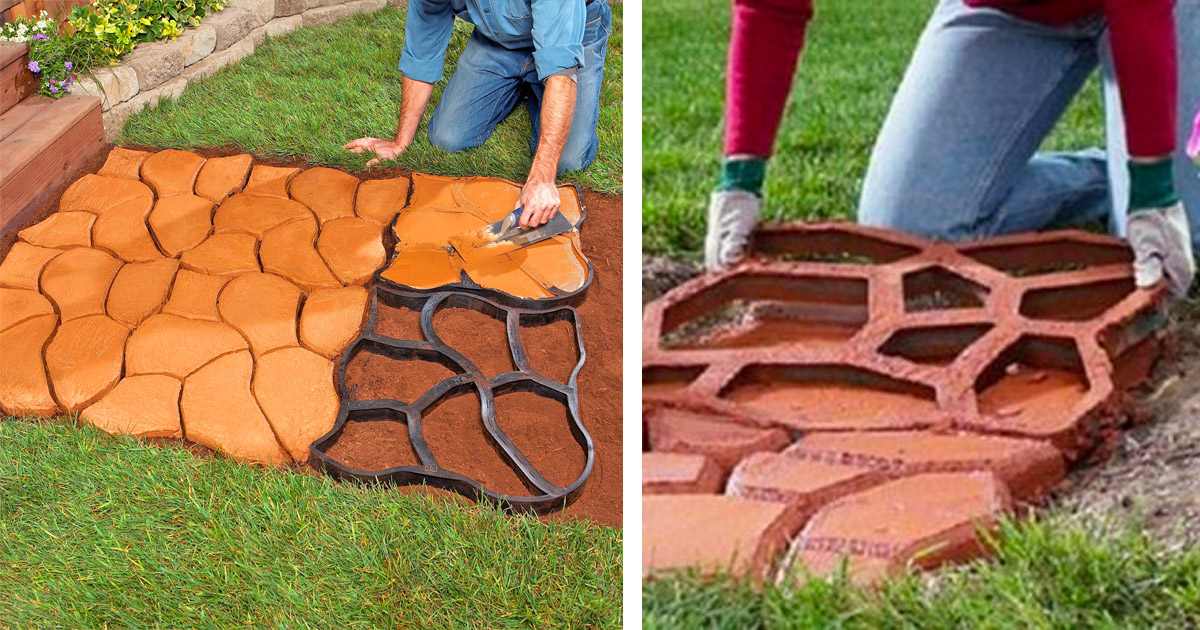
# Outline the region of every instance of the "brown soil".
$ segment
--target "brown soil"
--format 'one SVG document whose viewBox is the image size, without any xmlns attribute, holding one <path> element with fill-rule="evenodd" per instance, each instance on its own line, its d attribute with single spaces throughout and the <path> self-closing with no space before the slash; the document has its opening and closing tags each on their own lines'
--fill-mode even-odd
<svg viewBox="0 0 1200 630">
<path fill-rule="evenodd" d="M 486 488 L 497 493 L 518 496 L 531 496 L 535 494 L 527 488 L 521 478 L 508 464 L 482 426 L 479 396 L 472 392 L 444 400 L 422 417 L 422 429 L 428 445 L 441 468 L 462 474 L 478 482 Z"/>
<path fill-rule="evenodd" d="M 571 374 L 578 362 L 579 356 L 574 325 L 568 320 L 561 320 L 540 326 L 522 325 L 521 334 L 523 347 L 531 367 L 540 374 L 564 384 L 568 383 Z"/>
<path fill-rule="evenodd" d="M 393 307 L 380 302 L 377 305 L 377 316 L 375 328 L 376 333 L 402 340 L 425 341 L 425 338 L 420 328 L 420 312 L 404 307 Z"/>
<path fill-rule="evenodd" d="M 508 343 L 505 323 L 484 313 L 467 308 L 442 308 L 434 314 L 433 321 L 434 330 L 442 342 L 462 354 L 479 368 L 487 378 L 515 370 Z"/>
<path fill-rule="evenodd" d="M 380 420 L 376 421 L 355 421 L 347 422 L 337 440 L 325 451 L 330 457 L 360 470 L 373 471 L 402 466 L 420 466 L 421 462 L 411 444 L 408 434 L 408 427 L 404 423 L 393 420 Z"/>
<path fill-rule="evenodd" d="M 392 399 L 412 404 L 431 388 L 455 373 L 440 363 L 419 359 L 397 360 L 363 350 L 346 365 L 346 383 L 352 400 Z"/>
<path fill-rule="evenodd" d="M 512 392 L 495 397 L 497 423 L 546 479 L 555 484 L 564 487 L 575 481 L 586 465 L 586 453 L 574 438 L 570 428 L 570 417 L 566 407 L 557 401 L 531 392 Z"/>
</svg>

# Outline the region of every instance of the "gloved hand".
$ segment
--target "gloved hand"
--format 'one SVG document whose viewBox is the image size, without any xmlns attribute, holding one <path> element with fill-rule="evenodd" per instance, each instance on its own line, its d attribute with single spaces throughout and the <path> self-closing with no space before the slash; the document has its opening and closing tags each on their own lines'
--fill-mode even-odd
<svg viewBox="0 0 1200 630">
<path fill-rule="evenodd" d="M 1127 224 L 1127 235 L 1135 255 L 1134 272 L 1136 285 L 1140 288 L 1151 288 L 1165 277 L 1171 296 L 1178 298 L 1185 298 L 1196 274 L 1196 267 L 1188 219 L 1181 202 L 1177 202 L 1165 208 L 1144 209 L 1129 213 Z"/>
<path fill-rule="evenodd" d="M 707 231 L 704 250 L 704 265 L 709 272 L 723 269 L 741 260 L 745 255 L 751 235 L 759 220 L 762 206 L 762 199 L 757 194 L 740 190 L 714 191 L 710 199 L 707 221 Z"/>
</svg>

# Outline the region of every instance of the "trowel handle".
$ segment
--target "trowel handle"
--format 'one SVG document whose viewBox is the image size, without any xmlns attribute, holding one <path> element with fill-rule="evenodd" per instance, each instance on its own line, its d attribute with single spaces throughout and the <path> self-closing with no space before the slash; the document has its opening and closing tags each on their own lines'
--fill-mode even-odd
<svg viewBox="0 0 1200 630">
<path fill-rule="evenodd" d="M 512 228 L 514 226 L 518 224 L 524 207 L 519 207 L 504 217 L 501 227 L 500 233 L 504 234 L 509 232 Z"/>
</svg>

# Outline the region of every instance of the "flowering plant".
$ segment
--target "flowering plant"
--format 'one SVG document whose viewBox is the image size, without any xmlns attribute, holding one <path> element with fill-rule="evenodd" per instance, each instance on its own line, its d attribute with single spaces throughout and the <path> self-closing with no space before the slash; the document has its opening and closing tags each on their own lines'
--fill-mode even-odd
<svg viewBox="0 0 1200 630">
<path fill-rule="evenodd" d="M 39 35 L 50 36 L 57 32 L 57 22 L 45 11 L 41 11 L 39 15 L 35 18 L 17 17 L 14 21 L 0 26 L 0 41 L 27 42 Z"/>
<path fill-rule="evenodd" d="M 50 36 L 40 33 L 30 38 L 28 69 L 39 76 L 41 83 L 38 93 L 57 99 L 70 92 L 77 77 L 75 65 L 70 56 L 64 54 L 64 49 L 69 50 L 66 36 L 57 35 Z"/>
</svg>

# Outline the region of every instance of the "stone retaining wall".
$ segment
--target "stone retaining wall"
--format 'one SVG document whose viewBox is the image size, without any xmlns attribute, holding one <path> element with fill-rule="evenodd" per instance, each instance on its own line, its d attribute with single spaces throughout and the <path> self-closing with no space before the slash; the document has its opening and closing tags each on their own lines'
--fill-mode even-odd
<svg viewBox="0 0 1200 630">
<path fill-rule="evenodd" d="M 329 24 L 361 12 L 373 12 L 385 6 L 405 7 L 408 0 L 235 0 L 235 4 L 207 17 L 197 27 L 189 27 L 176 39 L 138 45 L 118 66 L 95 70 L 95 81 L 85 78 L 78 81 L 74 90 L 78 94 L 93 95 L 101 98 L 106 139 L 110 142 L 116 138 L 130 115 L 158 102 L 160 96 L 178 97 L 190 81 L 211 75 L 224 66 L 246 57 L 269 36 L 278 37 L 298 27 Z"/>
</svg>

